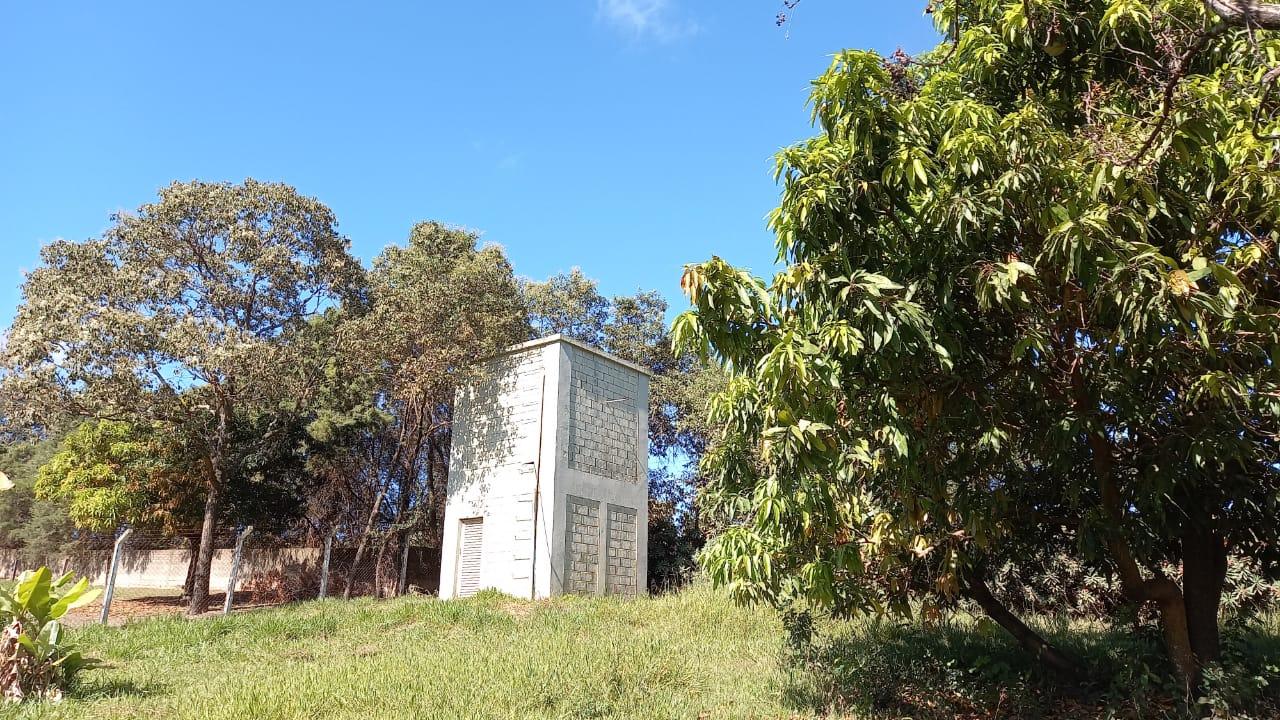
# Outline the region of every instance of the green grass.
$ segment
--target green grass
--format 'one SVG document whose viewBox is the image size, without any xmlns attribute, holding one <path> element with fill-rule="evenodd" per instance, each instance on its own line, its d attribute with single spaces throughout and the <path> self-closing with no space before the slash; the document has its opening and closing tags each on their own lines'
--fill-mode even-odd
<svg viewBox="0 0 1280 720">
<path fill-rule="evenodd" d="M 768 612 L 738 609 L 704 588 L 676 596 L 634 601 L 569 598 L 543 603 L 523 603 L 492 595 L 452 603 L 423 599 L 326 601 L 197 621 L 165 618 L 140 621 L 119 629 L 88 627 L 78 632 L 78 643 L 108 666 L 88 674 L 82 687 L 64 703 L 0 709 L 0 718 L 233 718 L 242 719 L 419 717 L 423 718 L 696 717 L 760 717 L 780 714 L 781 676 L 777 663 L 782 641 L 781 626 Z"/>
<path fill-rule="evenodd" d="M 1044 628 L 1088 662 L 1099 678 L 1119 678 L 1119 692 L 1104 682 L 1082 694 L 1059 694 L 1003 636 L 980 622 L 961 620 L 930 627 L 875 621 L 821 623 L 822 634 L 810 644 L 789 645 L 785 625 L 769 610 L 739 608 L 708 587 L 696 586 L 678 594 L 632 601 L 568 597 L 534 604 L 493 595 L 446 603 L 425 598 L 315 602 L 195 621 L 166 617 L 132 622 L 121 628 L 87 627 L 76 631 L 76 641 L 107 665 L 86 675 L 84 683 L 63 703 L 0 707 L 0 718 L 233 718 L 237 720 L 435 718 L 774 718 L 846 716 L 864 718 L 1104 717 L 1111 703 L 1147 718 L 1169 705 L 1161 700 L 1153 641 L 1091 625 L 1061 624 Z M 1280 663 L 1280 620 L 1273 618 L 1232 640 L 1254 654 Z"/>
</svg>

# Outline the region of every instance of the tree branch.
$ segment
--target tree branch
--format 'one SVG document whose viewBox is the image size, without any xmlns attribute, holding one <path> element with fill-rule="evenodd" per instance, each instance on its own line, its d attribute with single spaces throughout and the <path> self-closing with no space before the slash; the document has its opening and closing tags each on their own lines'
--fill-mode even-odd
<svg viewBox="0 0 1280 720">
<path fill-rule="evenodd" d="M 1228 29 L 1228 23 L 1224 21 L 1216 24 L 1200 33 L 1178 60 L 1165 87 L 1161 104 L 1160 114 L 1145 141 L 1136 153 L 1124 164 L 1130 166 L 1135 165 L 1152 149 L 1170 117 L 1173 107 L 1174 96 L 1178 86 L 1190 71 L 1192 61 L 1210 40 L 1220 35 Z"/>
<path fill-rule="evenodd" d="M 963 593 L 979 605 L 990 618 L 1013 636 L 1023 648 L 1060 677 L 1072 682 L 1077 682 L 1082 679 L 1083 674 L 1076 660 L 1059 650 L 1028 626 L 993 595 L 988 587 L 981 571 L 977 569 L 969 569 L 963 573 Z"/>
<path fill-rule="evenodd" d="M 1274 30 L 1280 28 L 1280 3 L 1262 2 L 1255 0 L 1202 0 L 1204 5 L 1228 24 L 1253 28 Z"/>
</svg>

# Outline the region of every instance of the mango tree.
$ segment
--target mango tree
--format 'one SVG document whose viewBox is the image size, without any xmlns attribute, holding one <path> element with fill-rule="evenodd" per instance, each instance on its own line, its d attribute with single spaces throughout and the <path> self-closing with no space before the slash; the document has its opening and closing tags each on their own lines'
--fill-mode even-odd
<svg viewBox="0 0 1280 720">
<path fill-rule="evenodd" d="M 1131 602 L 1157 610 L 1172 667 L 1189 688 L 1219 656 L 1219 608 L 1228 553 L 1250 556 L 1274 568 L 1280 498 L 1277 449 L 1280 174 L 1280 103 L 1273 92 L 1280 41 L 1257 22 L 1221 14 L 1200 1 L 942 0 L 931 5 L 945 42 L 921 58 L 843 51 L 813 86 L 812 105 L 821 134 L 779 153 L 782 202 L 770 219 L 783 269 L 770 284 L 717 259 L 687 268 L 683 284 L 695 308 L 674 324 L 678 343 L 719 359 L 734 375 L 710 412 L 726 436 L 706 458 L 708 508 L 734 521 L 702 556 L 712 576 L 744 598 L 780 601 L 801 596 L 846 611 L 898 611 L 969 597 L 1047 664 L 1068 675 L 1076 668 L 989 591 L 987 569 L 997 562 L 1025 562 L 1050 542 L 1117 576 Z"/>
</svg>

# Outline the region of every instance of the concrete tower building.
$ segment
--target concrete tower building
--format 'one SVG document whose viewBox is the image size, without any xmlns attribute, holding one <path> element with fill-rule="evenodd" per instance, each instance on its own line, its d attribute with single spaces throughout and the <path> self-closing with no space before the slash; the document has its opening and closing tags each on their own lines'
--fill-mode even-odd
<svg viewBox="0 0 1280 720">
<path fill-rule="evenodd" d="M 515 346 L 485 363 L 482 380 L 459 391 L 455 408 L 441 568 L 440 597 L 452 599 L 490 587 L 517 597 L 543 598 L 562 593 L 637 595 L 645 592 L 647 567 L 648 371 L 576 341 L 557 335 Z"/>
</svg>

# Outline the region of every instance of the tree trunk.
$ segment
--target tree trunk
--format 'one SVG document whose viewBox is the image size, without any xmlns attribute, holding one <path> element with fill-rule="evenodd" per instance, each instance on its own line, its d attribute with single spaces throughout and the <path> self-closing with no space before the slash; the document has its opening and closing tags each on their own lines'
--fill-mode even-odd
<svg viewBox="0 0 1280 720">
<path fill-rule="evenodd" d="M 416 472 L 421 444 L 420 439 L 418 446 L 400 484 L 395 523 L 397 527 L 395 547 L 401 548 L 408 544 L 412 524 L 408 520 L 411 501 L 416 478 Z M 384 539 L 383 546 L 379 552 L 378 567 L 381 569 L 387 541 Z M 401 594 L 402 589 L 399 585 L 399 576 L 397 571 L 394 593 L 395 597 Z"/>
<path fill-rule="evenodd" d="M 1202 0 L 1205 6 L 1228 24 L 1263 29 L 1280 29 L 1280 3 L 1270 2 L 1263 2 L 1259 0 Z"/>
<path fill-rule="evenodd" d="M 1061 678 L 1075 684 L 1083 678 L 1083 672 L 1076 661 L 1059 650 L 1043 638 L 1013 613 L 991 593 L 982 574 L 978 571 L 970 570 L 964 574 L 964 594 L 979 605 L 988 616 L 1008 632 L 1029 653 L 1047 668 Z"/>
<path fill-rule="evenodd" d="M 214 552 L 214 535 L 222 493 L 222 473 L 215 467 L 215 477 L 210 486 L 205 505 L 204 515 L 188 610 L 188 615 L 199 615 L 207 610 L 210 588 L 211 565 Z"/>
<path fill-rule="evenodd" d="M 1163 579 L 1172 588 L 1171 592 L 1164 593 L 1155 601 L 1158 608 L 1166 651 L 1175 666 L 1175 670 L 1188 695 L 1199 684 L 1201 668 L 1192 649 L 1188 624 L 1185 600 L 1175 584 L 1171 580 Z"/>
<path fill-rule="evenodd" d="M 1219 613 L 1225 578 L 1227 559 L 1226 545 L 1221 535 L 1213 530 L 1198 527 L 1188 529 L 1183 536 L 1183 584 L 1190 646 L 1200 666 L 1215 662 L 1220 658 L 1221 650 L 1219 627 Z"/>
<path fill-rule="evenodd" d="M 1126 597 L 1135 604 L 1154 603 L 1158 609 L 1166 651 L 1175 668 L 1176 673 L 1188 696 L 1199 683 L 1200 667 L 1192 650 L 1188 626 L 1186 605 L 1182 591 L 1175 582 L 1165 576 L 1145 577 L 1124 535 L 1125 515 L 1125 503 L 1117 484 L 1110 441 L 1097 430 L 1088 434 L 1092 465 L 1098 477 L 1101 508 L 1111 525 L 1107 546 L 1114 562 Z"/>
<path fill-rule="evenodd" d="M 343 599 L 350 599 L 356 573 L 365 551 L 368 539 L 380 509 L 385 493 L 385 488 L 379 490 L 374 502 L 364 530 L 359 541 L 352 564 L 347 576 L 343 594 Z"/>
<path fill-rule="evenodd" d="M 191 554 L 183 587 L 183 592 L 181 600 L 190 602 L 193 590 L 196 574 L 196 569 L 199 556 L 199 545 L 193 542 L 190 549 Z"/>
<path fill-rule="evenodd" d="M 382 577 L 382 564 L 388 537 L 384 535 L 379 544 L 373 565 L 373 596 L 379 599 L 383 598 Z"/>
<path fill-rule="evenodd" d="M 445 508 L 447 500 L 448 462 L 445 452 L 448 446 L 447 435 L 433 434 L 429 441 L 428 460 L 428 481 L 429 495 L 421 501 L 428 503 L 428 521 L 422 526 L 430 532 L 425 542 L 429 545 L 436 542 L 436 548 L 443 545 Z"/>
<path fill-rule="evenodd" d="M 212 559 L 215 551 L 214 536 L 225 485 L 227 448 L 230 431 L 232 410 L 225 400 L 225 396 L 220 395 L 216 415 L 216 427 L 209 446 L 206 475 L 208 479 L 209 489 L 205 504 L 203 521 L 188 609 L 188 615 L 199 615 L 207 610 L 210 591 L 210 578 Z"/>
<path fill-rule="evenodd" d="M 405 487 L 410 484 L 407 482 L 402 485 L 400 498 L 397 513 L 397 523 L 401 528 L 397 535 L 396 547 L 403 552 L 403 548 L 407 546 L 410 540 L 410 534 L 412 530 L 411 523 L 406 522 L 409 510 L 410 499 Z M 401 585 L 397 564 L 397 569 L 394 596 L 401 596 L 405 590 Z"/>
</svg>

